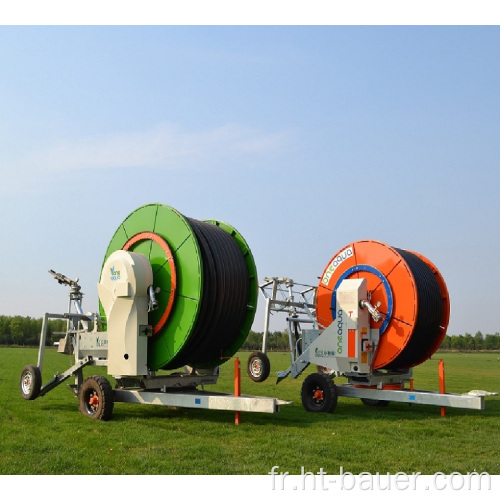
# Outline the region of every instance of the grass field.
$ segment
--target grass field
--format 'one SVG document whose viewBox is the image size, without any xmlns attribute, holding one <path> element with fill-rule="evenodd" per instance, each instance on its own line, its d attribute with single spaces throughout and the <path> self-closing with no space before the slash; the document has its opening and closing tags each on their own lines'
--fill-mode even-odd
<svg viewBox="0 0 500 500">
<path fill-rule="evenodd" d="M 391 403 L 387 408 L 370 408 L 355 399 L 341 397 L 333 414 L 307 413 L 301 405 L 300 390 L 305 374 L 295 380 L 287 379 L 276 386 L 274 372 L 289 365 L 289 353 L 270 353 L 272 376 L 264 383 L 256 384 L 247 377 L 245 367 L 248 353 L 241 353 L 243 379 L 242 393 L 269 396 L 293 401 L 293 405 L 283 407 L 278 414 L 242 414 L 240 426 L 235 426 L 233 412 L 181 409 L 120 403 L 115 405 L 112 419 L 108 422 L 94 421 L 79 413 L 76 397 L 63 385 L 33 402 L 21 399 L 18 387 L 19 375 L 24 364 L 36 364 L 37 350 L 33 348 L 0 348 L 0 474 L 247 474 L 267 474 L 274 465 L 298 475 L 302 466 L 311 471 L 318 471 L 321 467 L 329 474 L 338 474 L 340 467 L 353 473 L 368 472 L 374 473 L 419 472 L 426 474 L 477 471 L 500 475 L 500 397 L 487 397 L 485 410 L 447 409 L 446 417 L 442 418 L 438 407 Z M 438 390 L 437 359 L 445 359 L 446 391 L 462 393 L 474 389 L 500 391 L 500 353 L 444 353 L 414 369 L 415 389 Z M 43 376 L 44 383 L 57 371 L 65 371 L 74 359 L 49 348 L 46 352 Z M 233 364 L 227 362 L 215 390 L 231 392 L 233 387 Z M 106 372 L 104 368 L 89 367 L 85 371 L 85 376 Z"/>
</svg>

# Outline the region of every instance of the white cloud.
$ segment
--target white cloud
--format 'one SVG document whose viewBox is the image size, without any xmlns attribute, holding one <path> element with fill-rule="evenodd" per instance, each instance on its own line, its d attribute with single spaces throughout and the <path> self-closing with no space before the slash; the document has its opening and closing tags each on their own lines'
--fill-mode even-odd
<svg viewBox="0 0 500 500">
<path fill-rule="evenodd" d="M 1 191 L 5 192 L 23 186 L 25 191 L 33 188 L 48 175 L 93 169 L 113 169 L 137 167 L 169 169 L 190 169 L 195 170 L 228 168 L 236 165 L 253 166 L 281 154 L 289 148 L 290 132 L 266 132 L 236 124 L 231 124 L 199 131 L 184 131 L 171 124 L 161 124 L 145 130 L 66 140 L 45 150 L 32 152 L 28 154 L 10 154 L 10 160 L 4 160 L 0 166 L 3 177 Z"/>
<path fill-rule="evenodd" d="M 171 125 L 163 124 L 148 130 L 128 133 L 118 133 L 103 137 L 92 137 L 59 145 L 38 155 L 38 162 L 42 169 L 58 170 L 100 168 L 149 167 L 155 168 L 172 169 L 189 166 L 197 168 L 199 161 L 210 160 L 211 165 L 216 160 L 222 162 L 235 156 L 242 157 L 251 157 L 268 153 L 275 153 L 282 148 L 286 139 L 286 134 L 282 133 L 267 134 L 259 131 L 237 125 L 228 125 L 198 132 L 184 132 Z"/>
</svg>

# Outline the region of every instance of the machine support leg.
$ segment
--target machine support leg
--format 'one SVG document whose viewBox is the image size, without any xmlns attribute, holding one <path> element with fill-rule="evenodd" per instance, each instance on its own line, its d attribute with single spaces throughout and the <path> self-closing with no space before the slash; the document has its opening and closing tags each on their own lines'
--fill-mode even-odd
<svg viewBox="0 0 500 500">
<path fill-rule="evenodd" d="M 267 352 L 267 343 L 269 326 L 270 306 L 270 299 L 266 299 L 265 313 L 264 328 L 262 344 L 262 351 L 265 355 Z"/>
<path fill-rule="evenodd" d="M 43 318 L 40 338 L 40 342 L 38 356 L 38 367 L 40 371 L 41 372 L 43 368 L 43 361 L 45 345 L 47 333 L 48 322 L 48 318 L 49 314 L 45 313 Z"/>
<path fill-rule="evenodd" d="M 439 364 L 439 390 L 441 394 L 445 394 L 445 380 L 444 361 L 440 359 Z M 442 406 L 441 409 L 441 415 L 443 418 L 446 414 L 446 411 L 444 406 Z"/>
</svg>

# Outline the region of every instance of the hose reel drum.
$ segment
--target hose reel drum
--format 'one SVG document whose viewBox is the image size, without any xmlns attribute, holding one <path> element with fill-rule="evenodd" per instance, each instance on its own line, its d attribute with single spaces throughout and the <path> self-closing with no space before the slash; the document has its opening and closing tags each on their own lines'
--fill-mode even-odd
<svg viewBox="0 0 500 500">
<path fill-rule="evenodd" d="M 322 329 L 329 326 L 336 318 L 336 297 L 338 288 L 345 279 L 365 278 L 371 304 L 377 307 L 379 315 L 371 315 L 370 328 L 380 330 L 380 338 L 372 364 L 373 370 L 386 369 L 396 370 L 409 368 L 420 364 L 429 358 L 437 349 L 445 336 L 449 320 L 450 308 L 448 291 L 444 280 L 434 264 L 421 255 L 411 251 L 399 249 L 377 241 L 364 240 L 354 242 L 338 251 L 325 268 L 321 276 L 317 291 L 316 302 L 317 321 Z"/>
<path fill-rule="evenodd" d="M 201 369 L 215 368 L 238 351 L 248 334 L 254 318 L 257 302 L 257 274 L 252 254 L 245 240 L 237 230 L 228 224 L 217 220 L 201 221 L 186 217 L 172 207 L 161 204 L 149 204 L 136 209 L 121 223 L 112 238 L 105 255 L 104 262 L 118 249 L 141 254 L 150 262 L 153 273 L 153 287 L 158 308 L 148 314 L 152 330 L 147 349 L 147 364 L 150 371 L 175 369 L 187 365 Z M 110 272 L 103 264 L 102 274 Z M 101 304 L 101 314 L 106 314 Z"/>
</svg>

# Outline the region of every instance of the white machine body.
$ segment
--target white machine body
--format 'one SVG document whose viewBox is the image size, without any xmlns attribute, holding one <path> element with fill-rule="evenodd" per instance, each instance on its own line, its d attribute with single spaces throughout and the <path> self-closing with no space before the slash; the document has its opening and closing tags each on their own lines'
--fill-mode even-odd
<svg viewBox="0 0 500 500">
<path fill-rule="evenodd" d="M 369 374 L 373 354 L 374 345 L 378 342 L 378 330 L 370 330 L 370 312 L 365 308 L 360 307 L 361 300 L 367 300 L 367 290 L 366 279 L 349 279 L 342 282 L 336 293 L 336 318 L 328 327 L 321 332 L 309 349 L 309 362 L 313 363 L 343 374 Z"/>
<path fill-rule="evenodd" d="M 338 376 L 357 377 L 369 377 L 372 373 L 371 366 L 377 344 L 379 340 L 379 330 L 370 328 L 371 311 L 362 305 L 369 302 L 366 279 L 348 279 L 341 282 L 336 292 L 336 315 L 334 321 L 327 327 L 323 329 L 302 329 L 302 352 L 296 359 L 292 357 L 292 365 L 285 372 L 278 372 L 278 381 L 291 374 L 294 379 L 299 376 L 309 364 L 314 364 Z M 373 312 L 377 310 L 370 305 Z"/>
<path fill-rule="evenodd" d="M 149 304 L 148 289 L 153 283 L 153 275 L 151 265 L 145 256 L 136 253 L 119 250 L 112 253 L 105 263 L 103 267 L 98 290 L 99 297 L 107 318 L 108 348 L 107 361 L 108 373 L 116 378 L 124 376 L 139 376 L 148 374 L 147 360 L 147 348 L 150 329 L 148 322 L 148 308 Z"/>
</svg>

